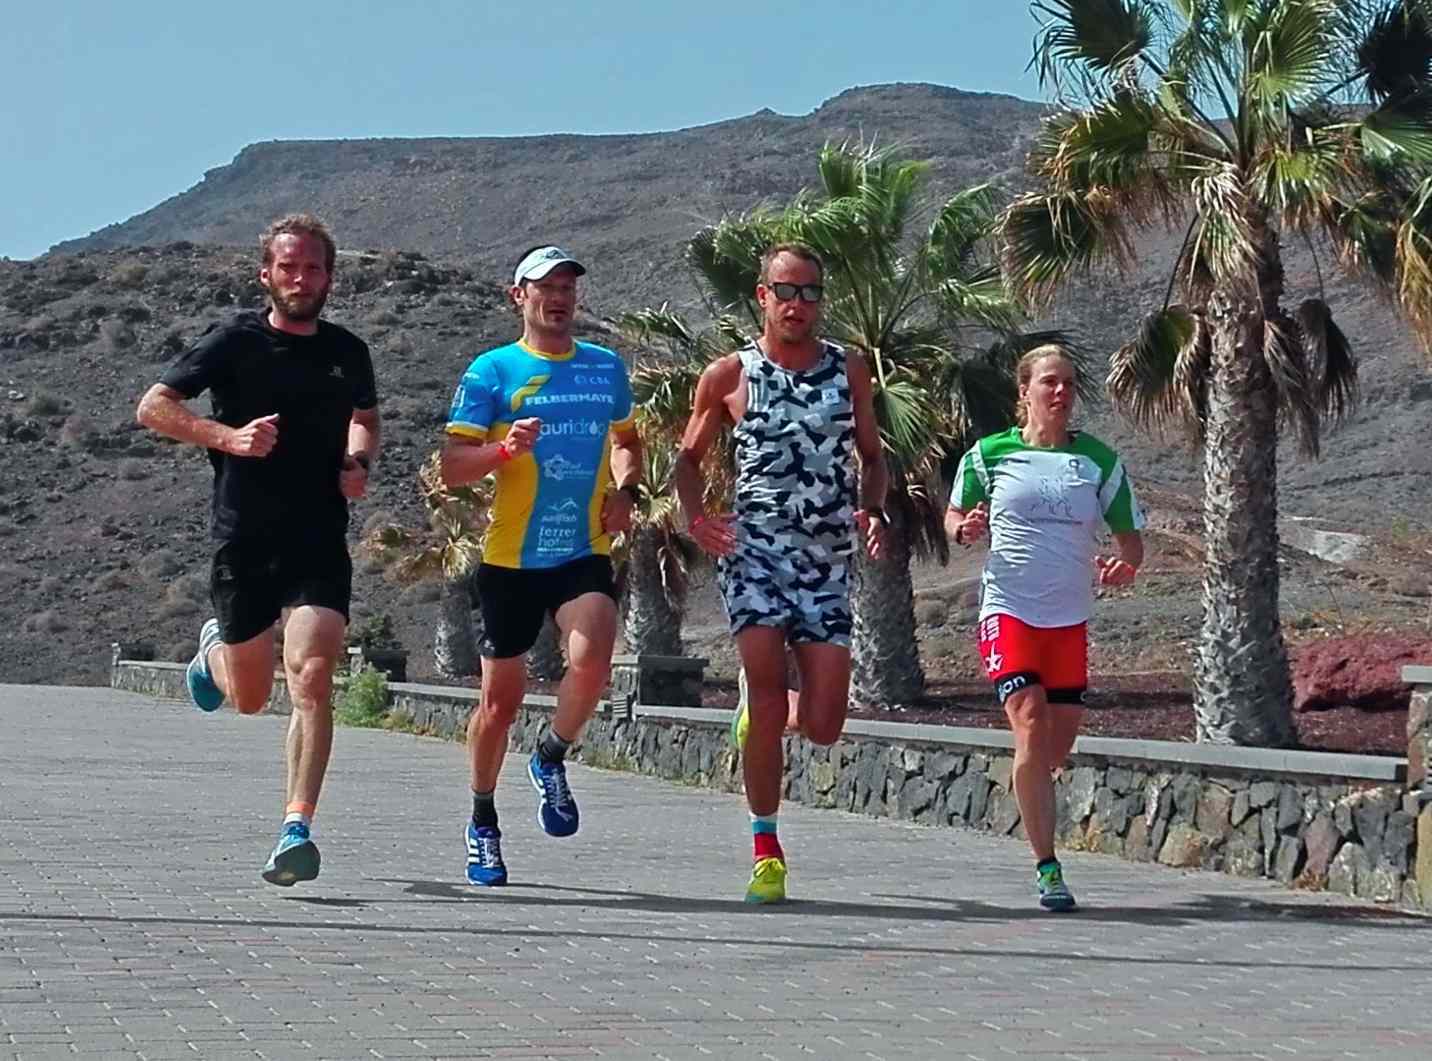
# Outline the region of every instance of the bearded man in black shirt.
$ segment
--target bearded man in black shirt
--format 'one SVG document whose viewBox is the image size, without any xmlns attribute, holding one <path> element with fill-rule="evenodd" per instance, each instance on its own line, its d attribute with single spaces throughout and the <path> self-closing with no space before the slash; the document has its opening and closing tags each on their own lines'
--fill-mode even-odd
<svg viewBox="0 0 1432 1061">
<path fill-rule="evenodd" d="M 333 239 L 319 220 L 307 214 L 277 219 L 263 235 L 260 280 L 272 302 L 266 311 L 246 311 L 211 327 L 145 394 L 136 413 L 140 423 L 168 437 L 207 448 L 214 471 L 211 590 L 216 616 L 205 623 L 186 679 L 196 707 L 213 712 L 228 698 L 242 714 L 257 713 L 267 704 L 273 683 L 276 621 L 289 609 L 283 633 L 283 664 L 293 711 L 287 742 L 287 799 L 280 839 L 262 874 L 268 882 L 285 886 L 318 876 L 320 859 L 310 831 L 332 744 L 332 677 L 343 652 L 353 573 L 345 539 L 349 501 L 363 496 L 380 439 L 375 381 L 368 349 L 354 334 L 319 318 L 330 288 L 336 252 Z M 213 415 L 201 418 L 182 404 L 209 390 Z"/>
</svg>

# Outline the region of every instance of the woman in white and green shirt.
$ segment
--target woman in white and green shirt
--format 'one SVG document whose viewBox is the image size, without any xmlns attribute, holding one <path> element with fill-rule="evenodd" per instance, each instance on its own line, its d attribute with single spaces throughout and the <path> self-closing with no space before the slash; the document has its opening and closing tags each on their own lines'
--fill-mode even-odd
<svg viewBox="0 0 1432 1061">
<path fill-rule="evenodd" d="M 1007 714 L 1016 740 L 1013 783 L 1025 830 L 1035 854 L 1041 905 L 1054 911 L 1072 910 L 1075 904 L 1054 854 L 1055 800 L 1053 773 L 1067 758 L 1079 730 L 1087 681 L 1087 623 L 1092 609 L 1095 581 L 1108 586 L 1130 585 L 1144 556 L 1140 529 L 1144 522 L 1122 463 L 1114 451 L 1089 434 L 1068 427 L 1076 399 L 1077 369 L 1064 347 L 1046 344 L 1027 353 L 1018 364 L 1019 424 L 978 441 L 962 458 L 952 491 L 945 529 L 957 543 L 968 545 L 990 533 L 990 552 L 982 577 L 978 649 Z M 1113 533 L 1116 556 L 1097 555 L 1098 538 L 1105 524 Z"/>
</svg>

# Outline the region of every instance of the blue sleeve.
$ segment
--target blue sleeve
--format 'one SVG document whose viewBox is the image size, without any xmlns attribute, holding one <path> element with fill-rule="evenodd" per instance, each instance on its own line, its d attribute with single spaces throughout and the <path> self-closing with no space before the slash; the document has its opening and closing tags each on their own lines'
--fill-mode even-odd
<svg viewBox="0 0 1432 1061">
<path fill-rule="evenodd" d="M 634 415 L 633 401 L 628 374 L 625 364 L 618 357 L 617 362 L 617 372 L 614 377 L 615 391 L 612 418 L 613 424 L 623 428 L 631 425 Z"/>
<path fill-rule="evenodd" d="M 462 378 L 454 395 L 446 428 L 448 433 L 486 440 L 488 430 L 497 418 L 500 398 L 500 380 L 490 357 L 483 355 L 474 360 Z"/>
</svg>

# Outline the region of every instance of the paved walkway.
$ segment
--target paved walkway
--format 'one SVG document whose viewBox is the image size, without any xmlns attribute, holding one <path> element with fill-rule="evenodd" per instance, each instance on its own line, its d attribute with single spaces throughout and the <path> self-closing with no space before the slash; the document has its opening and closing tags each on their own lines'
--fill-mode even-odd
<svg viewBox="0 0 1432 1061">
<path fill-rule="evenodd" d="M 199 713 L 112 690 L 0 687 L 0 1058 L 62 1057 L 929 1058 L 1379 1058 L 1425 1056 L 1432 1038 L 1432 922 L 1224 878 L 1072 854 L 1065 863 L 1086 910 L 1074 917 L 1045 916 L 1030 904 L 1030 861 L 1022 844 L 959 830 L 938 830 L 790 806 L 782 832 L 793 859 L 793 902 L 780 909 L 750 909 L 740 902 L 749 852 L 740 799 L 628 775 L 572 769 L 585 823 L 579 836 L 559 841 L 541 836 L 518 759 L 510 759 L 499 795 L 513 886 L 487 893 L 463 885 L 461 831 L 468 806 L 464 749 L 449 742 L 341 729 L 316 832 L 325 862 L 319 881 L 281 891 L 257 876 L 278 824 L 282 719 Z"/>
</svg>

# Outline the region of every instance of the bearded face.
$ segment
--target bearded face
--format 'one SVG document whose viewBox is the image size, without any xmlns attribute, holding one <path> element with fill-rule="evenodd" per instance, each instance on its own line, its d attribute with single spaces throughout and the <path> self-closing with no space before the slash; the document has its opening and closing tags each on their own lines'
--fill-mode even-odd
<svg viewBox="0 0 1432 1061">
<path fill-rule="evenodd" d="M 277 312 L 293 322 L 309 322 L 317 319 L 323 310 L 331 285 L 331 276 L 327 265 L 326 250 L 322 242 L 312 236 L 286 233 L 276 237 L 271 246 L 269 259 L 260 270 L 259 279 Z"/>
</svg>

